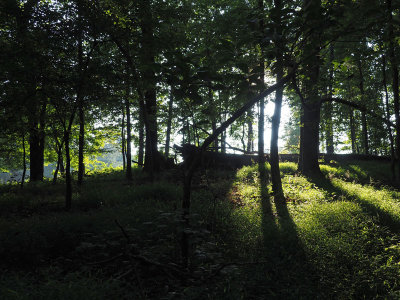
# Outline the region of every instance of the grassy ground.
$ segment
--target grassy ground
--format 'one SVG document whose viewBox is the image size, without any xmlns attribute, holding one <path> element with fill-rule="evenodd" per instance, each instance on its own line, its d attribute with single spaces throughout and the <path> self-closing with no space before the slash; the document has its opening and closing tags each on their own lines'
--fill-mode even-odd
<svg viewBox="0 0 400 300">
<path fill-rule="evenodd" d="M 133 183 L 125 181 L 121 171 L 111 171 L 88 178 L 80 191 L 75 187 L 73 211 L 67 213 L 63 211 L 63 184 L 53 185 L 47 183 L 28 185 L 22 190 L 15 186 L 0 186 L 0 299 L 293 299 L 326 298 L 351 299 L 367 298 L 398 299 L 400 295 L 400 193 L 389 186 L 389 164 L 378 162 L 353 162 L 339 163 L 333 162 L 320 165 L 325 177 L 314 179 L 306 178 L 296 173 L 297 166 L 292 163 L 281 163 L 282 178 L 287 203 L 274 203 L 267 178 L 261 181 L 257 165 L 243 168 L 234 172 L 213 170 L 203 171 L 197 175 L 193 188 L 191 226 L 190 232 L 191 248 L 190 269 L 180 268 L 180 238 L 182 229 L 180 217 L 181 175 L 179 170 L 164 172 L 151 184 L 140 170 L 135 170 Z"/>
</svg>

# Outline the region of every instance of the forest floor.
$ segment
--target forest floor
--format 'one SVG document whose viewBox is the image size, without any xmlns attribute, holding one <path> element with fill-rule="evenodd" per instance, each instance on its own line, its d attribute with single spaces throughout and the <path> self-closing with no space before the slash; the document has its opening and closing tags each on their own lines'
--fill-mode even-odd
<svg viewBox="0 0 400 300">
<path fill-rule="evenodd" d="M 182 174 L 180 170 L 165 171 L 152 183 L 148 182 L 141 170 L 134 170 L 134 181 L 125 181 L 122 171 L 110 171 L 88 177 L 81 188 L 74 187 L 72 212 L 63 211 L 63 182 L 53 185 L 49 182 L 27 185 L 22 189 L 15 185 L 0 185 L 0 299 L 279 299 L 337 298 L 342 299 L 400 298 L 400 192 L 390 186 L 390 174 L 389 163 L 381 162 L 352 161 L 344 163 L 332 162 L 320 164 L 325 177 L 314 179 L 299 176 L 294 163 L 281 163 L 282 178 L 287 203 L 283 205 L 275 204 L 268 183 L 260 181 L 257 165 L 242 168 L 236 171 L 204 170 L 196 175 L 193 188 L 190 238 L 191 246 L 189 269 L 182 268 L 180 262 L 180 240 L 182 229 L 180 206 Z"/>
</svg>

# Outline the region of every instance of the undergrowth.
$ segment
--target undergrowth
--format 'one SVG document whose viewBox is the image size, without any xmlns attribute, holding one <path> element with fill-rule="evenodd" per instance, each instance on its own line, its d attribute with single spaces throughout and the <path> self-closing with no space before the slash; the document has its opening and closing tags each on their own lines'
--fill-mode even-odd
<svg viewBox="0 0 400 300">
<path fill-rule="evenodd" d="M 133 182 L 126 181 L 120 171 L 94 175 L 87 179 L 80 191 L 75 188 L 73 212 L 62 212 L 63 198 L 63 185 L 40 184 L 27 186 L 22 190 L 15 186 L 0 187 L 3 192 L 0 201 L 3 216 L 0 220 L 0 263 L 3 270 L 0 280 L 0 294 L 9 299 L 223 299 L 271 298 L 286 299 L 332 298 L 347 299 L 398 298 L 400 294 L 400 193 L 393 188 L 382 185 L 388 182 L 381 174 L 389 167 L 369 162 L 330 163 L 321 165 L 325 178 L 307 178 L 298 174 L 296 163 L 281 163 L 281 173 L 286 203 L 275 203 L 268 180 L 260 180 L 258 165 L 240 168 L 237 172 L 209 170 L 198 173 L 194 181 L 192 193 L 192 214 L 190 218 L 190 269 L 180 267 L 181 212 L 180 207 L 182 174 L 177 170 L 163 173 L 152 183 L 136 169 Z"/>
</svg>

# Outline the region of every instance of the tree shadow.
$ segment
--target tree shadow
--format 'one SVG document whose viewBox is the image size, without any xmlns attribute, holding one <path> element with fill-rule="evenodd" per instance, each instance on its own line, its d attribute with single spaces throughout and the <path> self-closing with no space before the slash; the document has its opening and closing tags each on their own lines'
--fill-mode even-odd
<svg viewBox="0 0 400 300">
<path fill-rule="evenodd" d="M 358 195 L 349 195 L 346 189 L 340 188 L 339 186 L 335 186 L 329 178 L 323 177 L 308 177 L 307 179 L 318 187 L 326 191 L 331 194 L 335 194 L 334 199 L 338 200 L 342 199 L 342 196 L 349 200 L 353 201 L 360 205 L 363 211 L 368 214 L 372 216 L 377 216 L 379 223 L 389 228 L 392 232 L 396 233 L 400 232 L 400 221 L 393 215 L 372 203 L 363 198 Z"/>
<path fill-rule="evenodd" d="M 268 189 L 268 174 L 265 164 L 259 164 L 258 168 L 259 172 L 259 186 L 261 199 L 262 219 L 262 234 L 263 238 L 262 251 L 259 259 L 263 261 L 248 271 L 252 272 L 250 276 L 251 281 L 249 289 L 251 292 L 250 298 L 258 298 L 262 297 L 284 299 L 293 299 L 310 298 L 320 295 L 318 284 L 318 275 L 314 268 L 308 259 L 304 246 L 298 234 L 297 227 L 292 218 L 288 209 L 286 202 L 276 201 L 272 201 Z"/>
</svg>

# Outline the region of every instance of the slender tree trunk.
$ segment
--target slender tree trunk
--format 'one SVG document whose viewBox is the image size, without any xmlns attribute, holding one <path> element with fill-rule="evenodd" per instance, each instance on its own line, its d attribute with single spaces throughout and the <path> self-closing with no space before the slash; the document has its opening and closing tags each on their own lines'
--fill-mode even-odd
<svg viewBox="0 0 400 300">
<path fill-rule="evenodd" d="M 141 54 L 142 64 L 144 66 L 143 73 L 144 82 L 146 83 L 146 88 L 144 92 L 145 110 L 146 137 L 145 158 L 144 169 L 151 174 L 160 170 L 158 151 L 157 122 L 156 82 L 156 78 L 155 73 L 152 67 L 155 63 L 153 28 L 153 19 L 151 10 L 150 1 L 140 0 L 141 23 L 140 24 L 142 32 L 142 50 Z"/>
<path fill-rule="evenodd" d="M 243 152 L 246 153 L 247 151 L 245 140 L 246 133 L 245 128 L 246 128 L 245 123 L 245 121 L 242 126 L 242 134 L 240 140 L 241 140 Z"/>
<path fill-rule="evenodd" d="M 78 178 L 77 183 L 79 187 L 82 184 L 85 171 L 84 158 L 84 154 L 85 132 L 85 122 L 83 104 L 83 99 L 82 94 L 81 96 L 79 92 L 78 99 L 78 106 L 79 126 L 79 130 L 78 151 Z"/>
<path fill-rule="evenodd" d="M 138 131 L 139 129 L 139 135 L 138 162 L 139 166 L 143 166 L 144 160 L 144 150 L 145 146 L 144 133 L 144 125 L 145 127 L 144 120 L 144 104 L 143 99 L 139 98 L 139 126 Z"/>
<path fill-rule="evenodd" d="M 303 127 L 304 121 L 304 112 L 303 105 L 301 105 L 300 112 L 300 119 L 299 142 L 299 157 L 298 166 L 304 165 L 303 164 L 304 148 L 303 144 L 304 140 L 304 125 Z"/>
<path fill-rule="evenodd" d="M 30 134 L 29 138 L 30 152 L 30 182 L 39 181 L 43 181 L 44 165 L 44 155 L 45 135 L 44 131 L 45 123 L 46 107 L 47 107 L 46 103 L 43 103 L 39 112 L 39 118 L 35 113 L 35 107 L 30 117 L 31 118 L 30 125 Z M 36 107 L 36 105 L 33 106 Z"/>
<path fill-rule="evenodd" d="M 226 153 L 226 131 L 224 131 L 221 135 L 221 151 L 222 153 Z"/>
<path fill-rule="evenodd" d="M 63 176 L 65 173 L 65 169 L 64 165 L 63 156 L 61 152 L 59 159 L 60 159 L 60 172 Z"/>
<path fill-rule="evenodd" d="M 361 117 L 362 125 L 362 135 L 363 137 L 362 142 L 362 146 L 364 153 L 365 154 L 369 154 L 369 143 L 368 136 L 367 121 L 365 112 L 362 112 L 362 119 Z M 362 103 L 365 103 L 366 98 L 365 100 L 364 81 L 362 67 L 361 61 L 358 61 L 358 65 L 360 78 L 359 89 L 360 87 L 361 99 Z"/>
<path fill-rule="evenodd" d="M 123 170 L 126 171 L 126 147 L 125 128 L 125 107 L 123 107 L 122 109 L 122 113 L 121 132 L 121 151 L 123 163 Z"/>
<path fill-rule="evenodd" d="M 71 209 L 72 205 L 72 182 L 70 164 L 70 135 L 69 129 L 64 132 L 65 155 L 66 157 L 66 169 L 65 167 L 66 175 L 66 197 L 65 208 L 68 212 Z"/>
<path fill-rule="evenodd" d="M 260 165 L 265 164 L 264 145 L 264 137 L 265 115 L 265 97 L 259 101 L 259 109 L 258 132 L 258 161 Z M 260 79 L 260 83 L 261 91 L 264 90 L 265 71 L 264 54 L 263 48 L 262 41 L 264 34 L 264 22 L 263 18 L 264 14 L 264 5 L 263 0 L 258 0 L 259 12 L 261 17 L 259 23 L 260 30 L 261 36 L 260 46 L 261 50 L 260 65 L 261 70 Z"/>
<path fill-rule="evenodd" d="M 254 141 L 253 124 L 253 115 L 251 110 L 250 109 L 247 113 L 247 125 L 248 129 L 247 142 L 247 152 L 249 153 L 254 151 L 254 146 L 253 139 Z"/>
<path fill-rule="evenodd" d="M 272 189 L 275 201 L 280 202 L 285 201 L 280 174 L 279 161 L 278 147 L 279 129 L 281 116 L 281 112 L 283 93 L 283 87 L 276 89 L 275 96 L 275 105 L 274 114 L 272 118 L 271 131 L 270 159 L 271 173 Z M 283 75 L 283 69 L 282 44 L 281 40 L 277 40 L 276 43 L 277 62 L 276 65 L 276 82 L 278 82 L 282 79 Z M 282 0 L 275 0 L 274 2 L 277 13 L 277 20 L 275 20 L 277 37 L 281 35 L 281 28 L 280 15 L 282 7 Z"/>
<path fill-rule="evenodd" d="M 386 118 L 389 122 L 390 120 L 390 115 L 389 98 L 387 85 L 386 72 L 386 58 L 384 54 L 382 57 L 382 63 L 383 81 L 383 85 L 385 92 L 385 108 Z M 395 168 L 395 152 L 394 139 L 391 126 L 387 124 L 386 123 L 390 142 L 390 146 L 391 164 L 392 179 L 394 182 L 396 177 Z"/>
<path fill-rule="evenodd" d="M 392 75 L 392 81 L 393 99 L 394 105 L 395 123 L 396 137 L 395 141 L 396 147 L 397 172 L 397 181 L 400 185 L 400 118 L 399 87 L 399 74 L 395 49 L 394 32 L 393 28 L 392 5 L 392 0 L 387 0 L 388 19 L 389 43 L 389 58 L 391 63 Z"/>
<path fill-rule="evenodd" d="M 363 146 L 364 154 L 369 154 L 370 150 L 369 149 L 369 143 L 368 130 L 366 114 L 365 112 L 362 112 L 362 118 L 361 116 L 362 124 L 362 128 L 363 142 Z"/>
<path fill-rule="evenodd" d="M 128 180 L 132 180 L 132 165 L 131 144 L 131 122 L 130 101 L 130 96 L 129 75 L 129 68 L 127 68 L 126 92 L 125 95 L 125 111 L 127 120 L 126 121 L 127 132 L 126 145 L 126 177 Z"/>
<path fill-rule="evenodd" d="M 59 170 L 60 166 L 60 160 L 58 156 L 56 168 L 54 172 L 52 183 L 54 185 L 56 184 Z"/>
<path fill-rule="evenodd" d="M 171 128 L 172 124 L 173 108 L 173 87 L 171 86 L 170 96 L 170 100 L 168 104 L 168 110 L 167 129 L 166 135 L 165 150 L 165 156 L 167 157 L 169 156 L 170 142 Z"/>
<path fill-rule="evenodd" d="M 40 146 L 39 129 L 36 122 L 36 124 L 31 125 L 30 132 L 29 140 L 30 152 L 29 151 L 30 157 L 30 181 L 32 182 L 39 181 L 43 180 L 43 174 L 41 174 L 41 166 L 40 168 L 41 161 L 40 154 L 41 156 Z"/>
<path fill-rule="evenodd" d="M 281 89 L 277 89 L 275 97 L 275 105 L 274 114 L 272 118 L 271 138 L 270 155 L 271 174 L 272 188 L 275 199 L 283 202 L 284 198 L 281 179 L 280 174 L 279 161 L 278 148 L 279 128 L 281 116 L 281 108 L 282 104 L 283 88 L 279 88 Z M 280 65 L 277 71 L 277 83 L 283 76 L 283 71 L 281 65 Z M 279 59 L 280 63 L 282 61 Z"/>
<path fill-rule="evenodd" d="M 209 80 L 208 85 L 208 91 L 209 107 L 211 111 L 211 123 L 212 131 L 214 132 L 216 129 L 217 128 L 216 123 L 215 113 L 215 108 L 211 86 L 211 82 Z M 218 152 L 218 138 L 216 138 L 213 143 L 213 147 L 215 152 Z"/>
<path fill-rule="evenodd" d="M 356 148 L 356 138 L 355 129 L 354 116 L 354 112 L 352 108 L 350 111 L 350 127 L 351 141 L 352 153 L 358 153 L 357 149 Z"/>
<path fill-rule="evenodd" d="M 77 72 L 79 75 L 78 84 L 77 82 L 76 90 L 78 110 L 79 128 L 78 153 L 78 178 L 77 183 L 80 187 L 83 181 L 83 177 L 85 172 L 84 159 L 85 130 L 84 102 L 83 93 L 83 68 L 83 45 L 82 37 L 83 33 L 81 21 L 80 10 L 81 8 L 78 2 L 78 24 L 79 28 L 78 39 L 78 68 Z"/>
<path fill-rule="evenodd" d="M 326 148 L 327 154 L 333 154 L 334 152 L 334 147 L 333 126 L 332 114 L 333 108 L 333 104 L 330 100 L 325 106 L 326 116 Z M 333 67 L 334 53 L 334 47 L 332 43 L 330 46 L 330 62 L 329 83 L 329 95 L 332 99 L 333 95 L 333 79 L 334 71 Z"/>
<path fill-rule="evenodd" d="M 25 133 L 23 133 L 22 135 L 22 139 L 23 155 L 23 171 L 21 181 L 21 187 L 22 189 L 25 181 L 26 171 L 26 155 L 25 138 Z"/>
<path fill-rule="evenodd" d="M 187 138 L 187 143 L 190 144 L 191 142 L 191 136 L 189 123 L 187 120 L 186 122 Z M 195 139 L 194 142 L 195 144 Z"/>
<path fill-rule="evenodd" d="M 39 149 L 40 155 L 39 153 L 40 161 L 40 175 L 41 179 L 40 180 L 42 181 L 44 177 L 44 160 L 45 140 L 45 130 L 46 124 L 47 104 L 47 100 L 43 99 L 42 105 L 40 113 L 39 126 L 40 124 L 39 135 Z"/>
<path fill-rule="evenodd" d="M 63 168 L 62 151 L 62 143 L 59 143 L 56 137 L 56 143 L 57 143 L 56 147 L 57 157 L 57 164 L 55 172 L 54 172 L 52 184 L 56 184 L 57 180 L 58 173 L 61 167 L 62 168 Z"/>
</svg>

